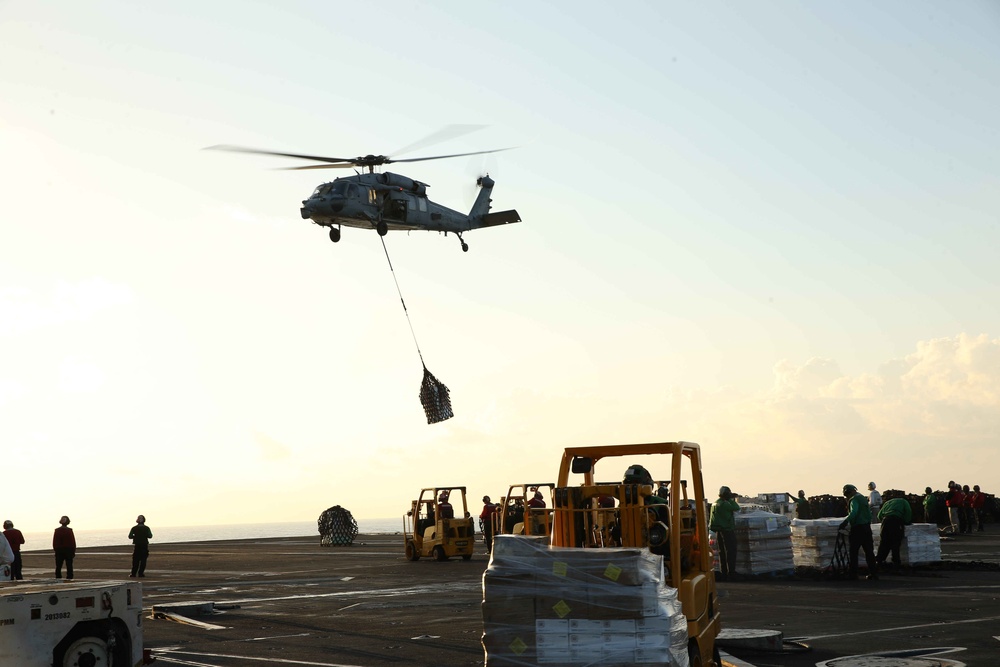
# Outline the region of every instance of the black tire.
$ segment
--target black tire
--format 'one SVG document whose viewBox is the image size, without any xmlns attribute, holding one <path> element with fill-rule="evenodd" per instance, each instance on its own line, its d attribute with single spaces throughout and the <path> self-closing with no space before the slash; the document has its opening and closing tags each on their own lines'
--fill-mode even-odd
<svg viewBox="0 0 1000 667">
<path fill-rule="evenodd" d="M 689 667 L 703 667 L 701 655 L 696 641 L 693 640 L 689 642 Z"/>
<path fill-rule="evenodd" d="M 449 559 L 445 551 L 441 545 L 439 545 L 434 547 L 433 552 L 434 556 L 437 561 L 445 561 Z"/>
<path fill-rule="evenodd" d="M 333 243 L 337 243 L 341 238 L 341 233 L 340 229 L 334 228 L 331 227 L 329 233 L 329 238 Z"/>
<path fill-rule="evenodd" d="M 462 558 L 464 561 L 468 561 L 471 560 L 472 556 L 472 554 L 464 554 L 463 553 Z"/>
<path fill-rule="evenodd" d="M 128 665 L 131 661 L 131 643 L 128 632 L 119 619 L 107 621 L 94 621 L 79 623 L 60 641 L 53 651 L 53 666 L 58 667 L 102 667 L 107 664 Z"/>
<path fill-rule="evenodd" d="M 722 667 L 723 664 L 722 661 L 719 649 L 716 644 L 713 649 L 713 660 L 715 664 L 715 667 Z"/>
<path fill-rule="evenodd" d="M 469 247 L 467 243 L 463 242 L 462 241 L 461 247 L 463 252 L 468 252 Z"/>
<path fill-rule="evenodd" d="M 413 540 L 406 540 L 404 550 L 407 560 L 412 561 L 410 562 L 419 560 L 420 555 Z"/>
<path fill-rule="evenodd" d="M 385 236 L 388 231 L 387 223 L 383 221 L 379 221 L 376 226 L 377 233 L 381 236 Z"/>
</svg>

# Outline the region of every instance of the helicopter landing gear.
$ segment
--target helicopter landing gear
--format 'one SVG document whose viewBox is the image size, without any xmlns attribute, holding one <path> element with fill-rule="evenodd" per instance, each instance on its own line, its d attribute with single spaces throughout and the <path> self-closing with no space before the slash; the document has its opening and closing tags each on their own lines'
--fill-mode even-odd
<svg viewBox="0 0 1000 667">
<path fill-rule="evenodd" d="M 377 233 L 381 236 L 385 236 L 388 231 L 387 223 L 383 221 L 379 221 L 376 226 Z"/>
<path fill-rule="evenodd" d="M 462 250 L 464 252 L 468 252 L 469 247 L 467 243 L 462 239 L 461 233 L 456 233 L 460 241 Z"/>
<path fill-rule="evenodd" d="M 331 227 L 329 231 L 329 239 L 334 243 L 338 243 L 341 237 L 341 232 L 339 228 L 335 228 Z"/>
</svg>

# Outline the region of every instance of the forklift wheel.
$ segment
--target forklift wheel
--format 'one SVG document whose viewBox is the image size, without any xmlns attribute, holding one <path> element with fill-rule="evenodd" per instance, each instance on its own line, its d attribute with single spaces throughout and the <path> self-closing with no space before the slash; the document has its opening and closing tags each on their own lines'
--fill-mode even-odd
<svg viewBox="0 0 1000 667">
<path fill-rule="evenodd" d="M 405 554 L 406 558 L 410 561 L 416 561 L 420 558 L 420 554 L 419 554 L 413 541 L 408 539 L 405 544 Z"/>
<path fill-rule="evenodd" d="M 463 553 L 462 558 L 464 561 L 468 561 L 471 560 L 472 556 L 472 554 L 464 554 Z"/>
<path fill-rule="evenodd" d="M 692 639 L 689 643 L 689 663 L 690 667 L 703 667 L 703 664 L 699 647 L 696 641 Z"/>
<path fill-rule="evenodd" d="M 445 552 L 442 546 L 439 545 L 433 548 L 433 555 L 437 561 L 445 561 L 449 559 Z"/>
</svg>

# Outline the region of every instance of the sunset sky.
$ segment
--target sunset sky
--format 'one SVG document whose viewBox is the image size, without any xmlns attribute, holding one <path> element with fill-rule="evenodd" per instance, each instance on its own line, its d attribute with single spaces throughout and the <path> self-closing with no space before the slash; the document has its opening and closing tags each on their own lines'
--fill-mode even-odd
<svg viewBox="0 0 1000 667">
<path fill-rule="evenodd" d="M 997 445 L 1000 422 L 1000 9 L 996 2 L 618 3 L 318 2 L 0 2 L 0 441 L 6 449 L 0 512 L 24 530 L 44 530 L 68 513 L 77 529 L 129 525 L 139 511 L 160 526 L 311 520 L 336 503 L 365 518 L 401 516 L 422 486 L 465 484 L 473 502 L 517 482 L 554 479 L 564 446 L 686 440 L 702 444 L 706 485 L 751 494 L 805 489 L 808 495 L 839 492 L 844 482 L 917 492 L 955 480 L 1000 493 Z M 331 156 L 389 154 L 453 123 L 486 127 L 401 157 L 517 147 L 488 156 L 394 165 L 391 170 L 429 183 L 431 200 L 468 211 L 481 172 L 494 177 L 493 210 L 517 208 L 523 223 L 468 233 L 469 253 L 438 233 L 390 233 L 385 239 L 427 367 L 451 389 L 455 418 L 428 426 L 418 399 L 422 369 L 377 233 L 345 228 L 337 246 L 297 211 L 314 187 L 344 171 L 278 171 L 292 160 L 201 150 L 218 143 Z"/>
</svg>

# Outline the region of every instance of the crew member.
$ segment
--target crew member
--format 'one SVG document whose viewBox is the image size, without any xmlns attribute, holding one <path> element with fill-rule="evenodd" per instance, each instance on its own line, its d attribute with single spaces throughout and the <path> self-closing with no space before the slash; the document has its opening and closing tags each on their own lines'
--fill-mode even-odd
<svg viewBox="0 0 1000 667">
<path fill-rule="evenodd" d="M 853 484 L 848 484 L 843 487 L 843 493 L 849 504 L 849 514 L 839 526 L 840 530 L 849 529 L 849 579 L 857 579 L 858 571 L 858 550 L 863 548 L 869 573 L 866 578 L 870 580 L 878 580 L 877 565 L 873 547 L 873 539 L 871 527 L 871 513 L 867 498 L 858 493 L 857 489 Z"/>
<path fill-rule="evenodd" d="M 487 495 L 482 498 L 484 504 L 483 509 L 480 515 L 480 522 L 487 554 L 491 554 L 494 533 L 493 526 L 493 517 L 498 507 L 491 502 L 491 498 Z"/>
<path fill-rule="evenodd" d="M 886 562 L 887 556 L 891 553 L 894 570 L 899 570 L 902 565 L 900 554 L 900 549 L 905 533 L 904 526 L 912 524 L 912 509 L 909 502 L 904 498 L 893 498 L 883 504 L 878 514 L 878 518 L 881 522 L 880 543 L 876 559 L 879 566 L 883 566 Z"/>
<path fill-rule="evenodd" d="M 737 544 L 734 515 L 739 512 L 739 506 L 734 498 L 734 494 L 728 486 L 721 486 L 719 493 L 719 497 L 711 508 L 709 528 L 716 534 L 719 551 L 720 572 L 719 579 L 724 582 L 731 577 L 735 578 L 738 576 L 735 570 L 737 553 Z"/>
<path fill-rule="evenodd" d="M 25 542 L 22 532 L 15 528 L 12 520 L 6 520 L 3 525 L 4 527 L 3 535 L 7 540 L 13 553 L 13 561 L 11 565 L 11 576 L 12 580 L 23 580 L 22 571 L 21 547 Z"/>
<path fill-rule="evenodd" d="M 136 520 L 136 524 L 129 532 L 128 539 L 132 540 L 134 546 L 132 560 L 132 564 L 130 578 L 143 577 L 147 562 L 149 550 L 149 541 L 152 537 L 151 531 L 145 524 L 145 519 L 144 515 L 139 515 Z"/>
<path fill-rule="evenodd" d="M 75 556 L 76 543 L 73 529 L 69 528 L 70 518 L 64 515 L 59 519 L 60 526 L 54 530 L 52 543 L 55 555 L 55 579 L 62 579 L 62 569 L 64 562 L 66 567 L 67 580 L 73 580 L 73 560 Z"/>
</svg>

